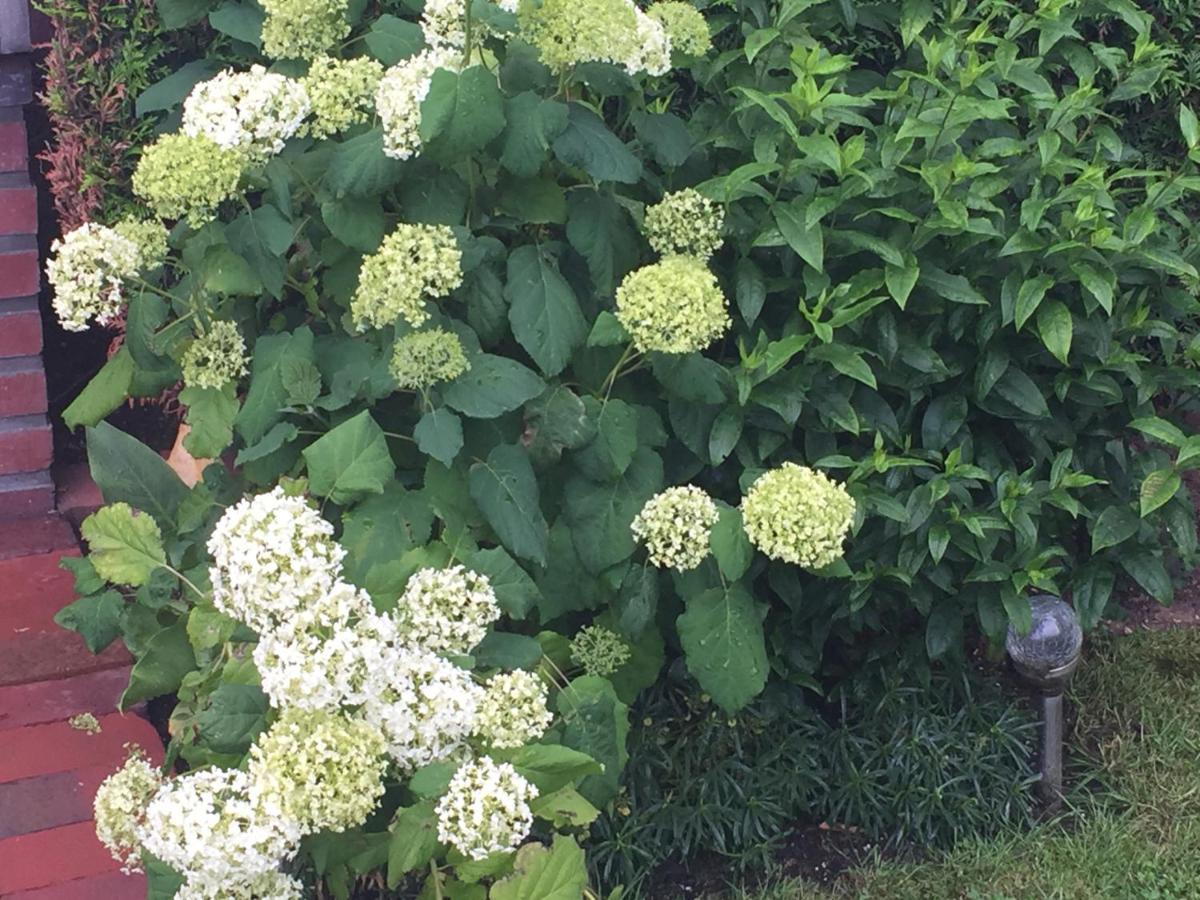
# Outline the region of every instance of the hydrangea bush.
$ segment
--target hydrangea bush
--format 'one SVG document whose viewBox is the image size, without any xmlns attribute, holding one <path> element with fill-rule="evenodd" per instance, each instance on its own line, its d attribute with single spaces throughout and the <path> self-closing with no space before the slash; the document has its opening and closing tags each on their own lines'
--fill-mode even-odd
<svg viewBox="0 0 1200 900">
<path fill-rule="evenodd" d="M 1068 591 L 1089 625 L 1100 618 L 1120 573 L 1167 600 L 1169 555 L 1195 556 L 1195 527 L 1178 472 L 1200 461 L 1200 446 L 1169 420 L 1198 377 L 1180 364 L 1197 300 L 1188 229 L 1171 204 L 1200 183 L 1187 161 L 1169 173 L 1143 169 L 1106 120 L 1107 108 L 1154 83 L 1146 16 L 1125 1 L 1061 0 L 1030 13 L 1007 1 L 894 4 L 878 23 L 907 48 L 901 65 L 882 73 L 826 50 L 819 35 L 849 23 L 854 4 L 752 0 L 734 7 L 610 0 L 428 0 L 424 5 L 272 2 L 262 8 L 189 0 L 178 19 L 204 15 L 233 39 L 242 61 L 198 84 L 176 80 L 181 127 L 146 147 L 132 187 L 170 234 L 169 247 L 139 254 L 98 226 L 65 235 L 49 270 L 63 320 L 80 325 L 125 306 L 126 343 L 66 414 L 87 430 L 92 473 L 110 505 L 83 524 L 91 555 L 74 565 L 83 598 L 60 617 L 98 648 L 121 635 L 138 659 L 124 703 L 175 693 L 170 755 L 189 764 L 142 808 L 143 779 L 128 773 L 105 793 L 105 829 L 126 861 L 143 849 L 152 872 L 172 870 L 192 896 L 207 896 L 222 865 L 230 896 L 289 895 L 318 878 L 344 897 L 356 877 L 386 865 L 388 882 L 427 878 L 426 896 L 538 897 L 547 871 L 563 897 L 586 890 L 577 835 L 618 792 L 630 704 L 670 663 L 727 711 L 744 707 L 773 675 L 806 686 L 897 656 L 915 670 L 962 656 L 966 628 L 998 641 L 1009 622 L 1028 623 L 1030 590 Z M 220 459 L 189 489 L 147 448 L 101 421 L 124 400 L 182 380 L 192 454 Z M 163 849 L 194 815 L 210 837 Z M 1195 156 L 1200 128 L 1185 109 L 1181 128 Z M 245 847 L 244 864 L 220 854 L 221 845 Z"/>
</svg>

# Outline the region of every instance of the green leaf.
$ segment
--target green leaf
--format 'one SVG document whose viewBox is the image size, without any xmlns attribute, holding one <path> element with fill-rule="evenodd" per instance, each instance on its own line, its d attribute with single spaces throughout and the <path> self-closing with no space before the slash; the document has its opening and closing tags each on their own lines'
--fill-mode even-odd
<svg viewBox="0 0 1200 900">
<path fill-rule="evenodd" d="M 504 101 L 494 74 L 485 67 L 476 65 L 457 73 L 444 69 L 434 71 L 427 96 L 421 105 L 420 136 L 430 151 L 440 159 L 450 159 L 463 156 L 482 149 L 505 128 Z"/>
<path fill-rule="evenodd" d="M 735 449 L 741 437 L 744 423 L 742 409 L 731 406 L 722 410 L 717 416 L 713 423 L 708 442 L 708 461 L 715 466 L 721 465 Z"/>
<path fill-rule="evenodd" d="M 525 428 L 523 440 L 535 464 L 558 462 L 564 449 L 577 449 L 588 443 L 596 435 L 596 425 L 588 416 L 586 405 L 571 389 L 563 385 L 554 385 L 525 406 Z"/>
<path fill-rule="evenodd" d="M 1120 564 L 1145 592 L 1162 604 L 1170 604 L 1174 595 L 1174 589 L 1170 577 L 1160 556 L 1147 551 L 1123 555 L 1119 557 Z"/>
<path fill-rule="evenodd" d="M 174 692 L 178 689 L 186 675 L 196 669 L 196 662 L 186 630 L 185 620 L 181 620 L 157 632 L 150 638 L 138 660 L 131 671 L 129 683 L 122 695 L 118 708 L 123 712 L 139 702 Z"/>
<path fill-rule="evenodd" d="M 736 582 L 747 572 L 753 560 L 753 548 L 744 530 L 741 510 L 718 500 L 719 518 L 710 535 L 709 544 L 722 574 L 727 582 Z"/>
<path fill-rule="evenodd" d="M 59 560 L 59 568 L 71 572 L 74 578 L 74 585 L 75 593 L 81 596 L 102 592 L 105 588 L 107 583 L 96 572 L 93 565 L 86 557 L 64 556 Z"/>
<path fill-rule="evenodd" d="M 281 422 L 273 426 L 260 441 L 239 451 L 235 459 L 235 465 L 240 466 L 265 458 L 279 450 L 298 436 L 299 430 L 293 423 Z"/>
<path fill-rule="evenodd" d="M 572 247 L 587 261 L 589 273 L 596 291 L 606 297 L 613 296 L 620 279 L 636 265 L 640 254 L 639 238 L 627 210 L 610 196 L 593 191 L 572 190 L 568 197 L 567 238 Z"/>
<path fill-rule="evenodd" d="M 470 568 L 488 577 L 503 612 L 511 618 L 521 620 L 543 600 L 542 595 L 531 577 L 503 548 L 497 547 L 475 551 L 466 555 L 466 562 Z"/>
<path fill-rule="evenodd" d="M 1136 419 L 1129 423 L 1131 427 L 1164 444 L 1176 447 L 1182 447 L 1188 442 L 1188 438 L 1179 427 L 1168 421 L 1158 417 L 1144 417 Z"/>
<path fill-rule="evenodd" d="M 1009 622 L 1022 634 L 1028 634 L 1032 627 L 1032 611 L 1029 599 L 1027 595 L 1011 590 L 1002 593 L 1002 603 Z"/>
<path fill-rule="evenodd" d="M 567 218 L 567 201 L 565 192 L 553 179 L 546 177 L 506 179 L 499 189 L 496 198 L 496 207 L 499 212 L 529 224 L 564 224 Z"/>
<path fill-rule="evenodd" d="M 147 900 L 172 900 L 183 886 L 185 878 L 164 863 L 143 851 L 142 856 L 147 883 Z"/>
<path fill-rule="evenodd" d="M 1054 300 L 1042 304 L 1037 314 L 1037 329 L 1044 345 L 1063 365 L 1067 364 L 1073 336 L 1073 324 L 1071 312 L 1062 301 Z"/>
<path fill-rule="evenodd" d="M 433 858 L 438 848 L 437 819 L 434 800 L 429 800 L 410 807 L 398 810 L 390 828 L 391 834 L 388 847 L 387 883 L 390 889 L 395 889 L 408 873 L 426 867 Z"/>
<path fill-rule="evenodd" d="M 1147 475 L 1142 484 L 1139 495 L 1140 509 L 1140 514 L 1143 518 L 1164 505 L 1173 498 L 1182 486 L 1181 476 L 1173 468 L 1155 470 Z"/>
<path fill-rule="evenodd" d="M 171 30 L 182 28 L 200 21 L 216 4 L 216 0 L 156 0 L 156 8 L 164 28 Z"/>
<path fill-rule="evenodd" d="M 921 270 L 916 257 L 908 257 L 904 266 L 898 266 L 890 264 L 885 265 L 885 283 L 889 293 L 898 306 L 903 310 L 906 306 L 907 301 L 921 274 Z"/>
<path fill-rule="evenodd" d="M 930 659 L 940 659 L 962 644 L 962 614 L 958 605 L 952 599 L 935 605 L 926 624 L 926 649 Z"/>
<path fill-rule="evenodd" d="M 564 745 L 535 743 L 505 753 L 504 758 L 525 778 L 537 787 L 540 792 L 550 793 L 572 784 L 587 776 L 603 774 L 603 769 L 597 761 L 588 754 Z"/>
<path fill-rule="evenodd" d="M 588 874 L 583 851 L 571 836 L 556 835 L 551 849 L 536 843 L 526 844 L 518 850 L 512 875 L 494 884 L 489 894 L 490 900 L 576 900 L 583 896 L 588 882 Z"/>
<path fill-rule="evenodd" d="M 632 641 L 637 641 L 653 621 L 657 611 L 659 599 L 659 587 L 658 570 L 650 564 L 631 563 L 622 580 L 617 595 L 611 607 L 617 629 Z"/>
<path fill-rule="evenodd" d="M 198 736 L 200 743 L 218 753 L 243 754 L 248 751 L 252 742 L 266 727 L 266 720 L 270 710 L 270 702 L 259 686 L 251 684 L 221 683 L 211 695 L 209 705 L 197 715 Z"/>
<path fill-rule="evenodd" d="M 775 221 L 788 245 L 810 266 L 818 272 L 824 271 L 824 246 L 823 231 L 819 222 L 808 225 L 806 219 L 806 208 L 786 204 L 777 204 L 771 208 Z"/>
<path fill-rule="evenodd" d="M 223 388 L 209 388 L 187 387 L 179 393 L 179 400 L 187 409 L 186 422 L 192 428 L 184 440 L 185 449 L 198 459 L 211 459 L 219 456 L 233 442 L 233 427 L 239 408 L 234 385 L 230 384 Z"/>
<path fill-rule="evenodd" d="M 381 203 L 377 197 L 348 197 L 343 199 L 329 200 L 321 205 L 321 217 L 331 234 L 338 240 L 352 248 L 367 253 L 375 252 L 379 247 L 386 232 L 386 223 Z"/>
<path fill-rule="evenodd" d="M 636 548 L 630 529 L 631 523 L 647 500 L 662 487 L 663 479 L 663 465 L 659 456 L 645 446 L 637 448 L 631 463 L 624 473 L 613 482 L 600 484 L 581 476 L 572 477 L 566 484 L 564 515 L 571 529 L 572 540 L 581 560 L 589 572 L 598 573 L 628 559 Z"/>
<path fill-rule="evenodd" d="M 245 257 L 228 245 L 220 244 L 209 248 L 202 259 L 195 274 L 206 291 L 211 294 L 234 296 L 256 296 L 264 290 L 264 283 L 260 275 L 260 271 Z"/>
<path fill-rule="evenodd" d="M 686 610 L 677 620 L 677 627 L 688 670 L 715 702 L 729 713 L 741 708 L 762 691 L 769 671 L 763 634 L 762 617 L 751 595 L 738 583 L 727 589 L 711 589 L 687 601 Z"/>
<path fill-rule="evenodd" d="M 288 388 L 283 375 L 286 366 L 300 360 L 315 362 L 313 333 L 306 325 L 290 333 L 263 335 L 255 343 L 249 390 L 235 422 L 236 429 L 248 447 L 262 440 L 281 418 L 289 396 Z"/>
<path fill-rule="evenodd" d="M 549 793 L 542 792 L 530 805 L 535 817 L 549 822 L 557 829 L 569 829 L 583 827 L 589 825 L 599 817 L 600 811 L 571 786 L 566 786 Z"/>
<path fill-rule="evenodd" d="M 904 0 L 901 7 L 900 25 L 903 45 L 908 47 L 933 19 L 933 11 L 932 0 Z"/>
<path fill-rule="evenodd" d="M 538 247 L 530 245 L 517 248 L 508 257 L 505 295 L 509 303 L 509 318 L 514 336 L 547 376 L 557 375 L 566 367 L 574 351 L 583 344 L 587 334 L 587 326 L 571 287 Z"/>
<path fill-rule="evenodd" d="M 582 676 L 574 680 L 556 696 L 555 705 L 560 718 L 561 742 L 567 747 L 578 750 L 603 766 L 603 773 L 586 776 L 577 787 L 580 793 L 594 805 L 603 806 L 618 794 L 621 773 L 628 759 L 626 744 L 629 729 L 628 708 L 619 698 L 610 682 L 597 676 Z"/>
<path fill-rule="evenodd" d="M 763 307 L 766 297 L 766 286 L 763 274 L 757 265 L 748 258 L 738 259 L 735 269 L 735 297 L 740 313 L 748 326 L 753 326 Z"/>
<path fill-rule="evenodd" d="M 505 169 L 521 178 L 529 178 L 537 174 L 548 158 L 552 142 L 567 127 L 568 109 L 565 104 L 551 99 L 542 99 L 533 91 L 525 91 L 505 101 L 506 128 L 503 135 L 500 162 Z"/>
<path fill-rule="evenodd" d="M 1186 144 L 1189 149 L 1196 149 L 1200 142 L 1200 124 L 1195 113 L 1185 104 L 1180 104 L 1179 117 L 1180 128 Z"/>
<path fill-rule="evenodd" d="M 485 462 L 476 462 L 469 472 L 470 495 L 504 546 L 516 556 L 544 566 L 546 562 L 548 527 L 540 509 L 538 484 L 525 449 L 516 445 L 499 445 L 492 450 Z"/>
<path fill-rule="evenodd" d="M 63 412 L 63 420 L 70 430 L 80 426 L 94 426 L 125 402 L 129 395 L 135 366 L 128 349 L 123 346 L 100 370 L 67 408 Z"/>
<path fill-rule="evenodd" d="M 1136 534 L 1140 526 L 1138 516 L 1125 505 L 1112 505 L 1103 510 L 1094 522 L 1092 529 L 1092 553 L 1094 554 L 1106 548 L 1116 546 L 1124 542 Z"/>
<path fill-rule="evenodd" d="M 960 394 L 945 394 L 935 398 L 927 409 L 921 425 L 922 445 L 927 450 L 940 451 L 946 447 L 966 421 L 968 410 L 967 400 Z"/>
<path fill-rule="evenodd" d="M 208 19 L 212 28 L 233 38 L 261 49 L 262 43 L 261 33 L 266 14 L 256 4 L 237 2 L 226 2 L 209 14 Z"/>
<path fill-rule="evenodd" d="M 461 419 L 449 410 L 443 408 L 426 412 L 414 428 L 413 436 L 420 451 L 436 459 L 444 465 L 450 466 L 462 448 L 464 443 Z"/>
<path fill-rule="evenodd" d="M 169 111 L 179 106 L 197 84 L 210 78 L 222 69 L 220 61 L 208 59 L 199 59 L 187 63 L 175 71 L 146 88 L 137 98 L 135 110 L 137 116 L 141 118 L 152 112 Z"/>
<path fill-rule="evenodd" d="M 403 558 L 407 552 L 428 543 L 432 534 L 434 514 L 427 497 L 421 492 L 409 491 L 396 481 L 389 481 L 382 494 L 370 496 L 345 513 L 340 543 L 347 551 L 344 567 L 346 578 L 354 584 L 365 589 L 378 601 L 399 596 L 411 571 Z"/>
<path fill-rule="evenodd" d="M 808 353 L 808 357 L 813 360 L 827 362 L 840 373 L 856 380 L 873 389 L 878 388 L 875 376 L 869 365 L 863 357 L 863 351 L 845 344 L 833 343 L 821 345 Z"/>
<path fill-rule="evenodd" d="M 123 502 L 152 516 L 155 521 L 171 527 L 180 504 L 188 494 L 188 489 L 161 456 L 134 438 L 104 422 L 86 431 L 90 473 L 106 503 Z"/>
<path fill-rule="evenodd" d="M 121 594 L 110 589 L 102 592 L 83 597 L 63 608 L 54 616 L 54 621 L 62 627 L 80 634 L 92 654 L 99 654 L 121 634 L 121 617 L 125 607 L 125 601 Z"/>
<path fill-rule="evenodd" d="M 519 669 L 531 670 L 536 668 L 542 657 L 541 646 L 535 638 L 520 634 L 492 631 L 471 651 L 477 666 L 483 668 L 497 668 L 509 671 Z"/>
<path fill-rule="evenodd" d="M 596 182 L 613 181 L 625 184 L 635 184 L 641 176 L 642 165 L 621 140 L 608 129 L 603 120 L 588 108 L 578 103 L 570 103 L 567 128 L 553 141 L 552 147 L 555 155 L 564 165 L 583 169 Z"/>
<path fill-rule="evenodd" d="M 1079 616 L 1082 627 L 1086 630 L 1090 630 L 1098 624 L 1110 600 L 1115 582 L 1115 575 L 1111 569 L 1094 566 L 1086 566 L 1074 582 L 1072 593 L 1072 599 Z"/>
<path fill-rule="evenodd" d="M 166 564 L 166 558 L 158 525 L 150 515 L 144 513 L 137 515 L 127 503 L 114 503 L 100 509 L 86 518 L 80 527 L 81 535 L 89 546 L 89 558 L 98 574 L 108 582 L 136 587 L 145 583 L 154 570 Z"/>
<path fill-rule="evenodd" d="M 424 47 L 424 38 L 421 26 L 414 22 L 402 19 L 390 14 L 383 14 L 373 22 L 369 31 L 364 37 L 364 42 L 370 54 L 385 66 L 389 67 L 416 54 Z"/>
<path fill-rule="evenodd" d="M 311 490 L 314 495 L 327 498 L 336 503 L 345 504 L 369 494 L 380 494 L 395 474 L 395 468 L 382 430 L 366 410 L 336 427 L 305 449 L 303 455 L 307 465 Z"/>
<path fill-rule="evenodd" d="M 1054 279 L 1045 273 L 1036 277 L 1024 280 L 1021 284 L 1017 295 L 1014 313 L 1014 324 L 1019 331 L 1028 319 L 1036 312 L 1047 292 L 1055 283 Z"/>
<path fill-rule="evenodd" d="M 996 383 L 994 389 L 1002 398 L 1029 416 L 1036 418 L 1047 418 L 1050 413 L 1044 397 L 1037 385 L 1026 373 L 1010 364 Z"/>
<path fill-rule="evenodd" d="M 951 302 L 972 305 L 988 305 L 987 298 L 977 291 L 963 275 L 948 273 L 931 265 L 921 265 L 918 282 L 939 296 Z"/>
<path fill-rule="evenodd" d="M 584 402 L 589 421 L 594 425 L 594 438 L 576 454 L 575 460 L 580 470 L 589 477 L 597 481 L 609 481 L 618 477 L 627 470 L 638 447 L 638 415 L 633 407 L 621 400 L 611 399 L 603 403 L 589 396 Z"/>
<path fill-rule="evenodd" d="M 494 418 L 518 408 L 545 391 L 545 382 L 533 372 L 516 361 L 501 356 L 478 354 L 470 358 L 471 369 L 444 387 L 443 396 L 449 406 L 469 417 L 487 419 Z"/>
<path fill-rule="evenodd" d="M 384 155 L 383 129 L 379 127 L 338 144 L 325 171 L 325 182 L 336 198 L 350 197 L 368 197 L 380 195 L 400 181 L 403 169 L 402 162 Z"/>
<path fill-rule="evenodd" d="M 651 113 L 640 110 L 633 112 L 631 120 L 640 141 L 650 152 L 655 161 L 665 168 L 675 168 L 683 165 L 691 155 L 694 146 L 694 142 L 683 119 L 671 113 Z"/>
<path fill-rule="evenodd" d="M 1083 261 L 1074 261 L 1071 266 L 1084 288 L 1110 316 L 1112 312 L 1116 280 L 1111 271 L 1102 271 Z"/>
</svg>

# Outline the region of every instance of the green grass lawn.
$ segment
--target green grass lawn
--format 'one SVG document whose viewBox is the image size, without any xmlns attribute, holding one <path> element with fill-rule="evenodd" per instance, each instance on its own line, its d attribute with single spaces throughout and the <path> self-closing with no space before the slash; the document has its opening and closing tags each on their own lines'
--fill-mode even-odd
<svg viewBox="0 0 1200 900">
<path fill-rule="evenodd" d="M 1093 900 L 1192 900 L 1200 897 L 1200 631 L 1143 632 L 1120 638 L 1104 637 L 1091 642 L 1074 687 L 1078 711 L 1073 743 L 1088 755 L 1082 771 L 1096 773 L 1090 788 L 1075 789 L 1066 814 L 1031 831 L 986 841 L 960 843 L 954 851 L 915 863 L 876 862 L 850 872 L 830 890 L 786 880 L 761 890 L 728 894 L 739 900 L 933 900 L 957 898 L 968 900 Z"/>
</svg>

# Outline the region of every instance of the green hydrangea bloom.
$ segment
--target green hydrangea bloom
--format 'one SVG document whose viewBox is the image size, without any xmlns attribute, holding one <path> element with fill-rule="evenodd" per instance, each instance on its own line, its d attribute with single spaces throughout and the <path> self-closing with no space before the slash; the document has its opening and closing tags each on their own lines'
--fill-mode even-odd
<svg viewBox="0 0 1200 900">
<path fill-rule="evenodd" d="M 693 485 L 669 487 L 650 499 L 634 519 L 631 529 L 635 537 L 647 546 L 650 562 L 657 567 L 687 571 L 695 568 L 709 555 L 711 530 L 720 516 L 715 503 L 702 489 Z"/>
<path fill-rule="evenodd" d="M 350 33 L 351 27 L 347 17 L 348 0 L 262 0 L 261 4 L 267 15 L 262 28 L 263 52 L 268 56 L 280 59 L 312 59 L 324 53 L 340 42 Z"/>
<path fill-rule="evenodd" d="M 607 677 L 613 674 L 631 658 L 631 649 L 628 643 L 615 632 L 598 625 L 590 625 L 578 631 L 570 643 L 570 651 L 572 660 L 582 667 L 588 675 Z"/>
<path fill-rule="evenodd" d="M 470 367 L 461 342 L 457 335 L 443 329 L 413 332 L 403 336 L 396 342 L 390 369 L 399 387 L 408 390 L 424 390 L 437 383 L 450 381 L 465 373 Z"/>
<path fill-rule="evenodd" d="M 643 230 L 652 247 L 661 255 L 684 255 L 706 260 L 722 245 L 721 231 L 724 223 L 724 212 L 722 208 L 693 189 L 688 189 L 666 194 L 660 202 L 647 208 L 643 224 Z"/>
<path fill-rule="evenodd" d="M 378 251 L 365 259 L 360 271 L 358 286 L 351 302 L 351 313 L 360 330 L 370 327 L 383 328 L 402 318 L 414 327 L 420 327 L 429 317 L 424 301 L 446 296 L 462 283 L 461 261 L 462 255 L 452 230 L 446 226 L 401 223 L 386 239 Z"/>
<path fill-rule="evenodd" d="M 556 74 L 583 62 L 599 62 L 622 63 L 639 55 L 638 22 L 635 6 L 627 0 L 546 0 L 540 6 L 530 3 L 523 3 L 519 13 L 521 36 L 538 49 L 542 62 Z"/>
<path fill-rule="evenodd" d="M 152 270 L 162 265 L 168 252 L 169 231 L 158 220 L 142 220 L 132 217 L 128 217 L 114 225 L 114 231 L 131 241 L 137 246 L 139 254 L 139 269 L 146 271 Z"/>
<path fill-rule="evenodd" d="M 374 810 L 385 789 L 384 777 L 388 764 L 385 738 L 380 730 L 364 721 L 335 712 L 294 708 L 285 709 L 280 717 L 250 750 L 251 796 L 268 816 L 278 816 L 296 822 L 304 834 L 328 830 L 339 832 L 363 823 Z"/>
<path fill-rule="evenodd" d="M 638 351 L 677 354 L 699 351 L 724 334 L 732 323 L 727 310 L 727 301 L 714 276 L 701 260 L 687 256 L 668 256 L 659 262 L 634 271 L 625 277 L 616 293 L 616 317 L 629 334 Z"/>
<path fill-rule="evenodd" d="M 145 150 L 132 177 L 133 192 L 147 203 L 160 218 L 171 220 L 186 217 L 193 226 L 200 227 L 213 219 L 221 203 L 235 196 L 246 164 L 246 157 L 236 150 L 225 149 L 204 135 L 192 136 L 177 133 L 162 136 Z"/>
<path fill-rule="evenodd" d="M 711 36 L 707 22 L 702 14 L 689 3 L 678 0 L 666 0 L 652 4 L 647 10 L 647 14 L 664 26 L 673 50 L 689 55 L 698 56 L 705 54 L 712 46 Z"/>
<path fill-rule="evenodd" d="M 855 503 L 844 487 L 821 472 L 788 461 L 780 467 L 766 472 L 757 479 L 744 497 L 741 505 L 745 530 L 752 543 L 771 558 L 813 569 L 827 566 L 842 556 L 844 541 L 855 516 Z"/>
<path fill-rule="evenodd" d="M 240 378 L 248 372 L 245 343 L 235 323 L 228 321 L 219 320 L 212 323 L 206 332 L 194 340 L 184 352 L 181 362 L 184 383 L 190 387 L 219 389 Z"/>
<path fill-rule="evenodd" d="M 310 100 L 313 119 L 306 127 L 307 133 L 317 138 L 323 138 L 342 132 L 354 125 L 369 122 L 374 113 L 374 96 L 384 71 L 382 64 L 368 57 L 340 60 L 321 55 L 313 61 L 302 83 Z"/>
</svg>

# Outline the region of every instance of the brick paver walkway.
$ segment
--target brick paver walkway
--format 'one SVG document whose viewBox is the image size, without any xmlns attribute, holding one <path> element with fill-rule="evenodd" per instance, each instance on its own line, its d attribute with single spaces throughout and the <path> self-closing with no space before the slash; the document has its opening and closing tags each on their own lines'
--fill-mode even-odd
<svg viewBox="0 0 1200 900">
<path fill-rule="evenodd" d="M 56 611 L 73 600 L 73 576 L 57 567 L 62 556 L 79 554 L 74 533 L 61 517 L 50 516 L 0 522 L 0 898 L 19 900 L 141 900 L 147 895 L 144 878 L 124 875 L 94 836 L 91 802 L 98 782 L 124 761 L 126 743 L 137 743 L 161 760 L 161 743 L 153 727 L 136 713 L 117 714 L 116 704 L 128 677 L 130 658 L 117 644 L 98 657 L 91 654 L 77 636 L 59 629 L 52 620 Z M 92 713 L 100 722 L 101 730 L 93 735 L 70 726 L 67 720 L 80 713 Z"/>
</svg>

